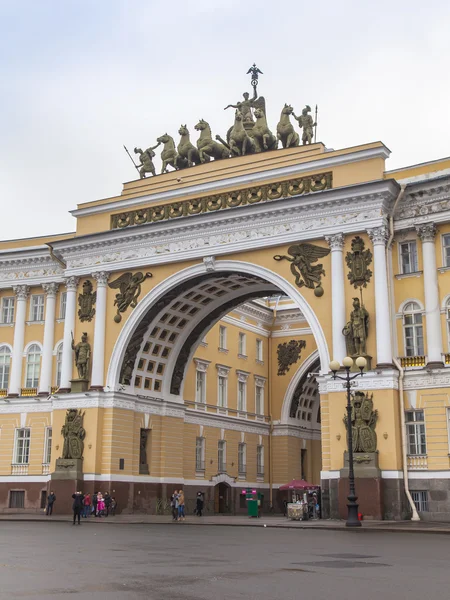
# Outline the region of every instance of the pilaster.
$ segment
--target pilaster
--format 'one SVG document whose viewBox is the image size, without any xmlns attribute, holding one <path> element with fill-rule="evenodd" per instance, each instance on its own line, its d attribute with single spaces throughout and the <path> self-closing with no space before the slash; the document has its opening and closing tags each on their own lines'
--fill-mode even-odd
<svg viewBox="0 0 450 600">
<path fill-rule="evenodd" d="M 343 256 L 344 236 L 342 232 L 325 238 L 329 245 L 331 250 L 331 272 L 332 294 L 332 336 L 333 352 L 332 359 L 338 361 L 341 365 L 343 359 L 346 355 L 346 349 L 345 338 L 342 332 L 346 323 L 345 307 L 344 270 Z"/>
</svg>

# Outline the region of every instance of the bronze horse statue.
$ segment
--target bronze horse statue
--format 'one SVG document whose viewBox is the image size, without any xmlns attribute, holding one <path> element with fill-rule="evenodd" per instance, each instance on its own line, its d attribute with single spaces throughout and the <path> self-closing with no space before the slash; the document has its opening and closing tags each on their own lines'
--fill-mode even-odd
<svg viewBox="0 0 450 600">
<path fill-rule="evenodd" d="M 287 148 L 299 146 L 299 136 L 297 132 L 295 132 L 294 128 L 290 120 L 290 116 L 293 112 L 292 106 L 286 104 L 283 108 L 281 113 L 280 120 L 277 126 L 277 138 L 281 141 L 283 148 Z"/>
<path fill-rule="evenodd" d="M 278 146 L 278 138 L 269 130 L 265 114 L 262 108 L 257 108 L 254 112 L 256 122 L 250 133 L 256 145 L 256 152 L 260 152 L 268 150 L 275 150 Z"/>
<path fill-rule="evenodd" d="M 165 134 L 157 138 L 157 142 L 164 144 L 161 154 L 162 165 L 161 174 L 164 173 L 169 172 L 167 168 L 169 165 L 176 169 L 177 169 L 177 153 L 174 141 L 172 137 L 165 133 Z"/>
<path fill-rule="evenodd" d="M 200 155 L 198 149 L 194 146 L 190 140 L 190 134 L 186 124 L 180 126 L 178 132 L 181 138 L 177 148 L 178 154 L 176 164 L 177 168 L 181 169 L 201 164 Z"/>
<path fill-rule="evenodd" d="M 211 129 L 208 123 L 202 119 L 195 125 L 195 130 L 200 131 L 200 136 L 197 142 L 197 146 L 199 153 L 201 163 L 208 162 L 212 157 L 216 160 L 227 158 L 230 156 L 230 151 L 222 144 L 217 142 L 212 139 Z"/>
</svg>

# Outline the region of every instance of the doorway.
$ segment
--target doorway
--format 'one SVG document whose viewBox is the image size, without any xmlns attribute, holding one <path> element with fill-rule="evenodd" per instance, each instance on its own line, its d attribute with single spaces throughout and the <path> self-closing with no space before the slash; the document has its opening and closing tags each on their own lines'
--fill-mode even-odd
<svg viewBox="0 0 450 600">
<path fill-rule="evenodd" d="M 227 514 L 231 512 L 230 502 L 231 496 L 231 488 L 226 482 L 221 482 L 215 486 L 215 499 L 214 510 L 215 514 Z"/>
</svg>

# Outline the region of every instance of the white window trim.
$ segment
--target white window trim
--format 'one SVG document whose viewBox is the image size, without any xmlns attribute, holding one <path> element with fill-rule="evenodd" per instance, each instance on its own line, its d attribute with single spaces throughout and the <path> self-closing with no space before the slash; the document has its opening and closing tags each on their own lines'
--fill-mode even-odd
<svg viewBox="0 0 450 600">
<path fill-rule="evenodd" d="M 62 291 L 60 294 L 59 304 L 58 319 L 60 321 L 64 321 L 65 319 L 65 314 L 67 307 L 67 292 Z M 63 297 L 65 297 L 66 301 L 66 308 L 65 306 L 64 316 L 62 315 Z"/>
<path fill-rule="evenodd" d="M 450 268 L 450 264 L 446 265 L 445 247 L 444 242 L 444 238 L 446 235 L 450 237 L 450 232 L 446 232 L 448 233 L 442 233 L 440 234 L 441 242 L 441 252 L 442 264 L 442 268 Z"/>
<path fill-rule="evenodd" d="M 419 309 L 412 312 L 402 312 L 402 325 L 404 357 L 415 356 L 425 356 L 425 347 L 424 324 L 424 312 L 421 307 L 419 302 L 412 300 L 410 301 L 419 305 Z M 415 327 L 419 324 L 406 325 L 404 321 L 404 316 L 407 314 L 414 314 L 412 315 L 420 314 L 422 317 L 422 322 L 420 326 L 422 327 L 422 333 L 423 353 L 419 353 L 417 347 L 417 351 L 412 355 L 407 355 L 406 332 L 406 327 Z M 404 310 L 408 303 L 404 302 L 402 305 Z M 414 339 L 414 344 L 416 344 L 416 339 Z"/>
<path fill-rule="evenodd" d="M 237 386 L 236 407 L 239 412 L 246 412 L 247 410 L 248 383 L 249 372 L 236 369 L 237 379 Z M 239 407 L 239 385 L 241 382 L 244 386 L 244 400 L 242 408 Z"/>
<path fill-rule="evenodd" d="M 15 296 L 5 296 L 1 299 L 0 316 L 0 323 L 4 325 L 6 325 L 13 326 L 15 322 L 15 317 L 16 305 Z M 13 301 L 13 315 L 12 321 L 8 322 L 3 320 L 3 312 L 4 302 L 5 300 L 9 300 L 12 299 Z"/>
<path fill-rule="evenodd" d="M 202 436 L 197 436 L 196 439 L 196 446 L 195 463 L 195 468 L 197 472 L 201 471 L 205 471 L 206 466 L 205 461 L 205 450 L 206 442 L 204 437 Z M 200 455 L 201 453 L 200 459 L 203 466 L 198 467 L 197 460 L 197 441 L 201 439 L 201 446 L 200 451 L 201 449 Z"/>
<path fill-rule="evenodd" d="M 419 251 L 418 253 L 419 247 L 417 237 L 413 238 L 409 238 L 397 242 L 398 246 L 398 274 L 406 276 L 412 276 L 420 272 L 419 269 Z M 403 268 L 401 250 L 401 246 L 404 244 L 410 243 L 415 241 L 416 247 L 416 255 L 417 259 L 416 270 L 409 273 L 404 273 Z"/>
<path fill-rule="evenodd" d="M 217 374 L 217 406 L 220 408 L 228 408 L 228 378 L 231 367 L 224 365 L 216 364 Z M 223 377 L 226 381 L 225 390 L 225 403 L 222 407 L 219 403 L 220 393 L 219 377 Z"/>
<path fill-rule="evenodd" d="M 217 450 L 218 464 L 218 469 L 222 472 L 226 472 L 227 470 L 227 445 L 226 440 L 222 439 L 221 438 L 218 442 Z M 223 467 L 224 468 L 220 469 L 219 456 L 219 447 L 222 443 L 223 447 L 223 449 L 222 456 L 223 460 L 222 461 Z"/>
<path fill-rule="evenodd" d="M 211 361 L 201 360 L 203 359 L 193 358 L 196 365 L 195 388 L 195 402 L 198 404 L 206 404 L 206 398 L 207 392 L 206 394 L 207 378 L 207 371 Z M 204 373 L 203 381 L 204 383 L 203 387 L 202 396 L 203 396 L 201 400 L 198 399 L 197 393 L 197 389 L 198 373 Z"/>
<path fill-rule="evenodd" d="M 38 294 L 33 294 L 30 296 L 29 317 L 29 323 L 43 323 L 45 320 L 45 295 L 44 293 L 40 293 Z M 33 320 L 33 298 L 37 298 L 35 297 L 42 297 L 43 299 L 42 310 L 42 319 Z"/>
<path fill-rule="evenodd" d="M 238 475 L 246 475 L 247 471 L 247 446 L 246 442 L 239 442 L 238 447 Z M 242 448 L 243 450 L 242 457 L 243 455 L 243 469 L 240 469 L 239 460 L 239 449 Z"/>
<path fill-rule="evenodd" d="M 219 325 L 219 340 L 218 349 L 222 351 L 227 350 L 228 350 L 227 339 L 227 327 L 223 325 Z M 222 346 L 221 341 L 221 330 L 225 331 L 224 332 L 224 337 L 223 335 L 224 340 L 224 344 Z"/>
<path fill-rule="evenodd" d="M 259 383 L 255 381 L 255 414 L 260 415 L 264 415 L 265 399 L 265 387 Z M 259 411 L 258 412 L 257 399 L 257 392 L 258 388 L 260 391 L 261 410 Z"/>
<path fill-rule="evenodd" d="M 263 444 L 258 444 L 257 447 L 257 477 L 262 479 L 264 477 L 265 473 L 265 448 Z M 258 470 L 258 452 L 260 448 L 260 454 L 261 460 L 259 461 L 260 465 L 260 470 Z"/>
<path fill-rule="evenodd" d="M 25 363 L 24 376 L 24 388 L 30 388 L 39 387 L 39 383 L 41 375 L 42 363 L 42 351 L 43 353 L 42 345 L 38 342 L 30 342 L 26 347 L 26 352 L 24 352 L 24 357 L 26 357 Z M 39 372 L 36 385 L 34 386 L 28 386 L 27 382 L 28 376 L 28 356 L 29 350 L 32 345 L 37 345 L 39 348 L 40 359 L 39 362 Z"/>
<path fill-rule="evenodd" d="M 51 460 L 51 455 L 50 456 L 50 460 L 46 460 L 48 459 L 47 452 L 47 447 L 49 439 L 49 431 L 52 430 L 52 426 L 46 426 L 45 429 L 44 445 L 43 464 L 50 464 Z M 51 453 L 51 449 L 50 452 Z"/>
<path fill-rule="evenodd" d="M 238 335 L 238 356 L 241 357 L 247 357 L 247 334 L 243 333 L 244 332 L 239 332 Z M 242 345 L 241 343 L 241 338 L 243 341 Z"/>
<path fill-rule="evenodd" d="M 425 413 L 423 408 L 419 408 L 417 409 L 409 409 L 405 410 L 405 415 L 406 437 L 406 443 L 407 455 L 410 456 L 426 457 L 428 454 L 428 448 L 427 431 L 425 417 Z M 425 454 L 412 454 L 408 451 L 410 450 L 409 445 L 409 425 L 413 425 L 415 426 L 419 425 L 423 425 L 425 438 Z M 406 413 L 411 413 L 409 412 L 416 413 L 420 411 L 423 413 L 423 421 L 407 421 L 406 417 Z"/>
<path fill-rule="evenodd" d="M 25 427 L 19 427 L 15 428 L 14 439 L 13 464 L 28 465 L 30 464 L 31 444 L 31 428 L 29 427 L 23 426 Z M 18 432 L 22 430 L 29 430 L 30 434 L 29 435 L 29 441 L 28 462 L 24 463 L 18 463 Z"/>
<path fill-rule="evenodd" d="M 264 349 L 263 340 L 259 338 L 257 338 L 255 342 L 256 350 L 256 361 L 260 363 L 264 363 Z M 259 354 L 258 347 L 262 348 L 260 353 Z"/>
</svg>

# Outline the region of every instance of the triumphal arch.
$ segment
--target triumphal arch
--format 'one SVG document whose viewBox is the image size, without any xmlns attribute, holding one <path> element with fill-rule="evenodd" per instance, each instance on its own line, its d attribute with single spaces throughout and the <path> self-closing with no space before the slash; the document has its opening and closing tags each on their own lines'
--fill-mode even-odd
<svg viewBox="0 0 450 600">
<path fill-rule="evenodd" d="M 450 501 L 445 483 L 450 480 L 448 452 L 448 300 L 450 296 L 450 161 L 445 159 L 392 171 L 385 170 L 390 151 L 381 141 L 335 150 L 314 139 L 315 122 L 308 105 L 298 117 L 290 104 L 280 108 L 280 123 L 271 130 L 266 120 L 266 101 L 257 92 L 257 72 L 253 72 L 253 92 L 234 105 L 234 122 L 226 134 L 214 136 L 206 119 L 179 127 L 179 146 L 167 132 L 146 150 L 135 147 L 137 178 L 124 184 L 120 196 L 82 203 L 72 213 L 76 220 L 76 233 L 1 243 L 0 270 L 2 322 L 0 330 L 0 509 L 37 509 L 47 490 L 55 490 L 61 511 L 74 489 L 110 491 L 122 511 L 165 512 L 171 491 L 182 487 L 189 503 L 202 491 L 209 512 L 244 512 L 247 487 L 264 493 L 263 510 L 281 511 L 285 498 L 278 487 L 294 478 L 320 484 L 323 517 L 345 516 L 348 472 L 345 413 L 346 395 L 341 383 L 330 376 L 329 361 L 364 355 L 367 369 L 353 384 L 356 487 L 362 513 L 374 518 L 445 517 Z M 155 159 L 160 150 L 163 173 L 156 175 Z"/>
</svg>

